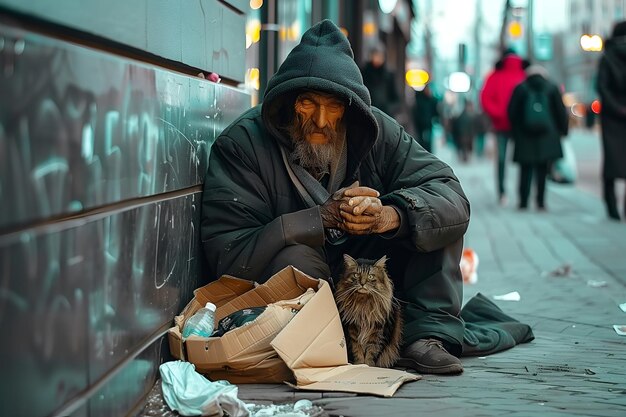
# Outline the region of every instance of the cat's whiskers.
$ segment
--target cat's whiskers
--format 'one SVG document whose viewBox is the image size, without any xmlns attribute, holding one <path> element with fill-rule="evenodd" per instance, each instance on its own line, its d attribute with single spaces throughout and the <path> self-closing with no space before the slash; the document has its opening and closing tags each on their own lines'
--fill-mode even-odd
<svg viewBox="0 0 626 417">
<path fill-rule="evenodd" d="M 335 295 L 336 301 L 343 301 L 351 296 L 358 289 L 355 287 L 350 287 L 346 289 L 342 288 L 338 289 Z"/>
<path fill-rule="evenodd" d="M 387 313 L 391 310 L 392 300 L 387 296 L 380 291 L 374 288 L 370 289 L 371 294 L 376 295 L 371 297 L 373 299 L 377 302 L 387 310 Z"/>
</svg>

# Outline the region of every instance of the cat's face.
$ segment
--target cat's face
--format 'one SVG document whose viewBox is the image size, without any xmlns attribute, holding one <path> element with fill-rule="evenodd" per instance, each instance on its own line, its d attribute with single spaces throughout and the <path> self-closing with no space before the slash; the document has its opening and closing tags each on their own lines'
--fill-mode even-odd
<svg viewBox="0 0 626 417">
<path fill-rule="evenodd" d="M 338 285 L 338 289 L 345 290 L 349 290 L 364 295 L 390 295 L 390 291 L 393 292 L 393 288 L 386 272 L 386 255 L 376 261 L 361 260 L 357 261 L 348 255 L 344 255 L 344 273 Z"/>
</svg>

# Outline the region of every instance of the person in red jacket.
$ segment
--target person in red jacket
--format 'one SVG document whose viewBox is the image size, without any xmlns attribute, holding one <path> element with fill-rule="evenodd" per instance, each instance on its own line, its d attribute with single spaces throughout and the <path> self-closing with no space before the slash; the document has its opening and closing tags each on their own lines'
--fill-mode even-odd
<svg viewBox="0 0 626 417">
<path fill-rule="evenodd" d="M 498 159 L 497 164 L 497 181 L 499 202 L 501 206 L 506 204 L 505 181 L 505 167 L 507 146 L 511 133 L 511 127 L 507 112 L 510 99 L 514 90 L 526 77 L 524 69 L 528 66 L 528 62 L 524 60 L 511 49 L 507 49 L 500 60 L 496 64 L 494 70 L 486 76 L 480 95 L 480 102 L 483 109 L 490 119 L 497 138 Z"/>
</svg>

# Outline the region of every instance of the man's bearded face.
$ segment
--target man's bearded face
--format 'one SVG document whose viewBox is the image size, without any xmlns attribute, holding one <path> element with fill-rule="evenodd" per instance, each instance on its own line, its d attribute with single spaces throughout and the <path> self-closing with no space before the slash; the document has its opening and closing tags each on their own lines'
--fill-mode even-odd
<svg viewBox="0 0 626 417">
<path fill-rule="evenodd" d="M 289 130 L 290 135 L 294 143 L 294 151 L 291 158 L 299 160 L 300 166 L 322 172 L 327 170 L 329 165 L 335 159 L 338 131 L 345 108 L 345 106 L 341 100 L 332 95 L 313 92 L 307 92 L 299 95 L 296 100 L 294 107 L 296 116 Z"/>
</svg>

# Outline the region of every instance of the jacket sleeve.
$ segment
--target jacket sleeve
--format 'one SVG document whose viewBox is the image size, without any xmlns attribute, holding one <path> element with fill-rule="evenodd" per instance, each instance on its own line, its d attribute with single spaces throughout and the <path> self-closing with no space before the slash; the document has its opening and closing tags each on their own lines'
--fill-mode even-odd
<svg viewBox="0 0 626 417">
<path fill-rule="evenodd" d="M 246 279 L 257 280 L 274 256 L 288 245 L 303 244 L 313 247 L 324 246 L 324 231 L 318 207 L 280 215 L 275 214 L 272 205 L 272 192 L 259 175 L 259 162 L 245 153 L 235 141 L 227 137 L 220 137 L 211 150 L 208 170 L 205 179 L 202 201 L 201 232 L 203 248 L 211 270 L 215 278 L 227 274 Z"/>
<path fill-rule="evenodd" d="M 466 231 L 469 223 L 470 207 L 459 181 L 449 166 L 419 146 L 416 141 L 399 126 L 389 129 L 381 128 L 381 135 L 388 135 L 391 139 L 382 139 L 383 145 L 375 148 L 381 155 L 374 155 L 375 160 L 380 161 L 377 168 L 381 174 L 385 190 L 381 194 L 381 201 L 386 205 L 393 205 L 406 215 L 401 218 L 408 223 L 410 246 L 417 251 L 428 252 L 440 249 L 460 239 Z M 390 132 L 384 130 L 396 130 Z"/>
<path fill-rule="evenodd" d="M 502 108 L 501 107 L 497 96 L 498 92 L 496 91 L 497 87 L 494 82 L 493 77 L 493 72 L 487 76 L 484 85 L 480 93 L 480 102 L 484 112 L 492 118 L 497 118 L 501 119 L 505 116 L 502 112 Z"/>
</svg>

